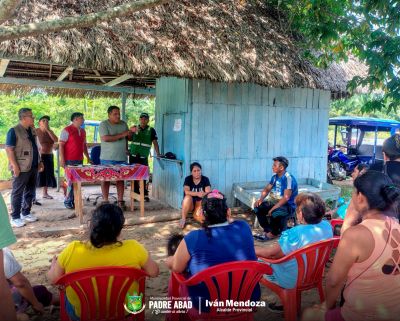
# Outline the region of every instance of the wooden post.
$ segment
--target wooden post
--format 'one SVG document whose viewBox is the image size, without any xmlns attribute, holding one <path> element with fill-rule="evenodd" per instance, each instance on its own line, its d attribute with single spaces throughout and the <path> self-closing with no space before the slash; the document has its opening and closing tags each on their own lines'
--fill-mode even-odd
<svg viewBox="0 0 400 321">
<path fill-rule="evenodd" d="M 140 213 L 143 218 L 144 215 L 144 205 L 145 207 L 144 202 L 144 180 L 140 180 L 139 182 L 140 196 Z"/>
<path fill-rule="evenodd" d="M 81 182 L 74 182 L 73 185 L 74 194 L 75 210 L 76 215 L 79 217 L 80 224 L 83 224 L 83 202 L 81 190 Z"/>
<path fill-rule="evenodd" d="M 121 116 L 122 120 L 126 121 L 126 107 L 127 93 L 122 93 L 121 96 Z"/>
<path fill-rule="evenodd" d="M 134 209 L 134 181 L 132 181 L 134 180 L 130 181 L 131 190 L 130 195 L 130 208 L 133 213 Z"/>
</svg>

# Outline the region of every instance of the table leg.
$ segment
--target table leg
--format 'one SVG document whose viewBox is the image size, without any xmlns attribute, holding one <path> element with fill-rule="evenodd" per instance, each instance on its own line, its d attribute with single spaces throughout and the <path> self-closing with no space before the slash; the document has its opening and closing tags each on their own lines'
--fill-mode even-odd
<svg viewBox="0 0 400 321">
<path fill-rule="evenodd" d="M 81 190 L 81 183 L 79 182 L 74 182 L 73 185 L 74 192 L 75 212 L 78 217 L 79 217 L 80 223 L 81 224 L 83 224 L 83 202 Z"/>
<path fill-rule="evenodd" d="M 143 218 L 144 215 L 144 211 L 145 207 L 144 202 L 144 181 L 142 180 L 139 181 L 140 197 L 140 213 Z"/>
<path fill-rule="evenodd" d="M 130 208 L 133 213 L 134 210 L 134 199 L 133 195 L 134 191 L 134 181 L 132 181 L 134 180 L 130 181 L 131 188 L 130 195 Z"/>
</svg>

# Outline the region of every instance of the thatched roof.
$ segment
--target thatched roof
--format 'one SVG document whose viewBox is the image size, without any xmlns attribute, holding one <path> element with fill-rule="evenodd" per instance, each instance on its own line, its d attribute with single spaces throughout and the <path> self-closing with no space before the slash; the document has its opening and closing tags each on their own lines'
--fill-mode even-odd
<svg viewBox="0 0 400 321">
<path fill-rule="evenodd" d="M 232 0 L 183 0 L 176 1 L 117 20 L 107 23 L 103 23 L 94 28 L 76 29 L 45 35 L 0 43 L 0 57 L 42 62 L 105 71 L 112 71 L 119 74 L 129 73 L 138 76 L 147 76 L 156 78 L 160 76 L 173 76 L 193 78 L 202 78 L 224 82 L 252 82 L 267 86 L 284 88 L 297 87 L 328 89 L 334 92 L 346 92 L 346 84 L 350 74 L 365 74 L 365 68 L 360 68 L 360 64 L 353 64 L 350 70 L 342 65 L 334 65 L 326 71 L 316 68 L 302 58 L 294 40 L 280 31 L 279 24 L 263 1 L 253 0 L 240 1 Z M 32 0 L 23 2 L 15 18 L 11 23 L 18 24 L 84 14 L 102 10 L 126 2 L 126 0 Z"/>
</svg>

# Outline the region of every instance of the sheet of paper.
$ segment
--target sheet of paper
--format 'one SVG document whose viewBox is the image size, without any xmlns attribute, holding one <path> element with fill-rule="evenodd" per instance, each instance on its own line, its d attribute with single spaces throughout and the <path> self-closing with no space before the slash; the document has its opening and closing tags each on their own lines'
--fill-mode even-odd
<svg viewBox="0 0 400 321">
<path fill-rule="evenodd" d="M 181 131 L 182 127 L 182 119 L 175 119 L 173 130 L 173 131 L 177 132 Z"/>
</svg>

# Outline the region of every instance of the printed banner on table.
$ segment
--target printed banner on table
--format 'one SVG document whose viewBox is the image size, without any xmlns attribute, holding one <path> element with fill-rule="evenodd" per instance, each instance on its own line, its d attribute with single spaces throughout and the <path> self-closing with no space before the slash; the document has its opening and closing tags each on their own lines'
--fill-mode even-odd
<svg viewBox="0 0 400 321">
<path fill-rule="evenodd" d="M 96 165 L 84 166 L 67 166 L 65 170 L 65 175 L 68 180 L 74 182 L 82 182 L 105 181 L 128 180 L 147 180 L 149 177 L 149 173 L 148 166 L 143 165 L 139 164 L 131 164 L 133 165 L 111 166 Z"/>
</svg>

